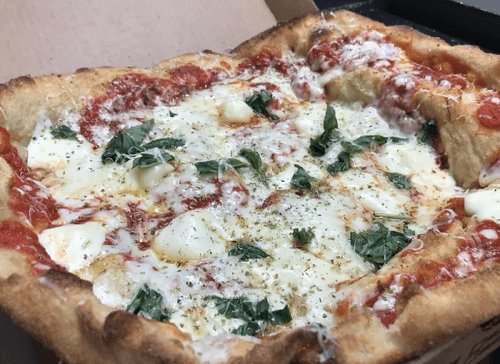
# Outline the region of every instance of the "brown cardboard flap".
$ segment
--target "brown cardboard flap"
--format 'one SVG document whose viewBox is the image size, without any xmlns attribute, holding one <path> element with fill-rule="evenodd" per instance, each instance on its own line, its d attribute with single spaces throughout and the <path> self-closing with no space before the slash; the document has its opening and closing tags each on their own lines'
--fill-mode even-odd
<svg viewBox="0 0 500 364">
<path fill-rule="evenodd" d="M 305 15 L 310 13 L 317 12 L 318 8 L 312 0 L 265 0 L 266 3 L 278 22 L 282 22 Z"/>
<path fill-rule="evenodd" d="M 81 67 L 114 66 L 136 66 L 145 67 L 180 54 L 208 49 L 218 52 L 223 52 L 234 47 L 243 41 L 275 25 L 276 20 L 264 0 L 217 0 L 187 0 L 183 1 L 169 0 L 97 0 L 77 1 L 55 0 L 48 1 L 26 0 L 22 1 L 2 1 L 0 16 L 0 70 L 0 83 L 19 76 L 29 74 L 33 76 L 54 73 L 70 73 Z"/>
</svg>

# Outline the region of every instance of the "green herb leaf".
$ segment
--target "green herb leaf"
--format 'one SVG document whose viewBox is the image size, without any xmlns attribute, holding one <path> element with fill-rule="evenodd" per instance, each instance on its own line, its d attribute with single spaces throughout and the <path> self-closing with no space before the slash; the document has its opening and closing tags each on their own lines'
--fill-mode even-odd
<svg viewBox="0 0 500 364">
<path fill-rule="evenodd" d="M 166 152 L 162 152 L 158 151 L 158 153 L 143 152 L 140 157 L 134 159 L 133 168 L 138 166 L 143 168 L 148 167 L 159 164 L 166 163 L 174 159 L 173 156 Z"/>
<path fill-rule="evenodd" d="M 292 319 L 291 313 L 288 305 L 286 305 L 283 309 L 275 310 L 270 313 L 272 317 L 270 321 L 272 324 L 276 324 L 279 325 L 287 323 L 291 321 Z"/>
<path fill-rule="evenodd" d="M 170 117 L 174 117 L 178 115 L 179 114 L 173 113 L 170 109 L 169 111 L 169 115 Z"/>
<path fill-rule="evenodd" d="M 281 309 L 271 311 L 267 297 L 255 304 L 252 303 L 244 296 L 229 299 L 216 296 L 208 296 L 204 299 L 212 299 L 216 301 L 215 305 L 219 314 L 223 315 L 229 318 L 238 318 L 246 322 L 231 332 L 240 335 L 254 335 L 265 330 L 265 323 L 270 323 L 278 325 L 290 322 L 292 318 L 288 305 Z"/>
<path fill-rule="evenodd" d="M 251 168 L 255 170 L 261 182 L 268 186 L 267 178 L 265 174 L 262 169 L 262 161 L 258 152 L 248 149 L 244 148 L 240 150 L 239 155 L 245 158 L 249 163 Z"/>
<path fill-rule="evenodd" d="M 408 239 L 409 239 L 407 235 L 396 231 L 392 231 L 379 222 L 374 222 L 371 229 L 360 233 L 351 232 L 350 237 L 350 242 L 356 253 L 360 255 L 368 261 L 379 267 L 385 264 L 397 253 L 406 247 Z"/>
<path fill-rule="evenodd" d="M 54 138 L 59 139 L 63 139 L 78 140 L 75 133 L 67 126 L 65 125 L 61 125 L 57 127 L 52 129 L 51 130 L 50 132 Z"/>
<path fill-rule="evenodd" d="M 365 148 L 356 144 L 350 142 L 342 141 L 341 144 L 343 148 L 343 151 L 348 153 L 350 154 L 354 154 L 362 152 Z"/>
<path fill-rule="evenodd" d="M 311 190 L 312 186 L 311 181 L 315 180 L 306 172 L 304 168 L 299 165 L 295 164 L 294 166 L 298 169 L 292 177 L 291 181 L 291 185 L 296 188 L 301 189 Z"/>
<path fill-rule="evenodd" d="M 306 230 L 307 229 L 303 228 L 300 230 L 296 228 L 294 228 L 292 234 L 294 240 L 298 243 L 302 245 L 309 245 L 312 241 L 315 235 L 313 231 L 310 228 Z"/>
<path fill-rule="evenodd" d="M 202 174 L 207 173 L 218 173 L 219 170 L 224 171 L 228 165 L 229 166 L 235 169 L 243 168 L 248 166 L 248 165 L 235 158 L 225 158 L 217 160 L 212 160 L 201 162 L 196 162 L 195 165 L 197 169 L 198 173 Z"/>
<path fill-rule="evenodd" d="M 438 133 L 437 126 L 434 120 L 430 120 L 430 121 L 424 123 L 423 126 L 422 131 L 421 133 L 417 139 L 417 141 L 423 144 L 430 144 L 434 142 L 437 138 L 438 137 Z"/>
<path fill-rule="evenodd" d="M 404 225 L 403 228 L 403 233 L 405 237 L 409 240 L 413 239 L 413 238 L 415 235 L 415 231 L 410 229 L 409 229 L 407 225 Z"/>
<path fill-rule="evenodd" d="M 238 256 L 240 261 L 247 261 L 250 259 L 261 259 L 270 256 L 265 252 L 259 248 L 253 245 L 247 244 L 238 244 L 229 251 L 228 254 L 230 256 Z"/>
<path fill-rule="evenodd" d="M 144 150 L 153 149 L 153 148 L 164 149 L 175 149 L 181 147 L 185 145 L 185 141 L 183 139 L 173 138 L 163 138 L 155 140 L 154 140 L 144 145 L 143 146 Z"/>
<path fill-rule="evenodd" d="M 253 336 L 257 334 L 260 330 L 260 325 L 256 322 L 250 321 L 252 322 L 247 322 L 239 326 L 238 328 L 234 329 L 231 333 L 236 335 L 249 336 Z"/>
<path fill-rule="evenodd" d="M 150 319 L 160 321 L 169 321 L 171 314 L 169 311 L 162 307 L 163 298 L 161 294 L 150 288 L 145 284 L 139 291 L 131 302 L 127 307 L 126 310 L 139 316 L 143 316 Z"/>
<path fill-rule="evenodd" d="M 317 157 L 325 155 L 327 150 L 333 141 L 334 133 L 338 126 L 338 122 L 336 118 L 335 110 L 329 105 L 327 107 L 323 124 L 324 131 L 321 135 L 316 138 L 311 138 L 309 150 L 311 155 Z"/>
<path fill-rule="evenodd" d="M 410 178 L 398 173 L 387 173 L 387 176 L 389 180 L 393 183 L 396 188 L 401 189 L 410 189 L 411 187 L 411 182 Z"/>
<path fill-rule="evenodd" d="M 252 108 L 255 113 L 263 115 L 270 118 L 274 120 L 278 119 L 278 117 L 269 113 L 266 108 L 266 104 L 273 99 L 273 95 L 266 91 L 262 90 L 258 92 L 254 92 L 252 96 L 246 98 L 245 103 Z"/>
<path fill-rule="evenodd" d="M 349 170 L 351 166 L 351 156 L 350 152 L 342 151 L 338 156 L 336 161 L 332 164 L 327 167 L 327 171 L 333 176 L 335 176 L 342 172 Z"/>
<path fill-rule="evenodd" d="M 122 163 L 130 160 L 132 156 L 142 152 L 144 150 L 140 145 L 151 130 L 153 126 L 153 120 L 150 120 L 142 125 L 136 126 L 120 132 L 109 142 L 107 148 L 101 157 L 103 164 L 109 161 L 117 163 Z"/>
</svg>

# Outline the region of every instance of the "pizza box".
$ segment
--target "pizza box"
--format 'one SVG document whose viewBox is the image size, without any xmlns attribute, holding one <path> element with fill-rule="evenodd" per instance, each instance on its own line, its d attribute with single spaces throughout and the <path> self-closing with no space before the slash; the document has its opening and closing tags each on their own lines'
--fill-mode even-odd
<svg viewBox="0 0 500 364">
<path fill-rule="evenodd" d="M 441 37 L 451 44 L 475 43 L 485 50 L 500 53 L 499 32 L 493 31 L 500 23 L 499 16 L 451 1 L 409 0 L 402 2 L 395 0 L 373 0 L 358 2 L 339 0 L 248 0 L 235 2 L 230 0 L 189 0 L 181 3 L 171 0 L 129 0 L 125 2 L 117 0 L 91 0 L 80 2 L 26 0 L 22 2 L 3 2 L 0 14 L 0 32 L 5 35 L 0 40 L 0 84 L 20 75 L 36 76 L 53 73 L 73 73 L 76 69 L 92 66 L 136 66 L 145 67 L 180 54 L 208 49 L 218 52 L 224 52 L 252 36 L 281 22 L 320 9 L 346 8 L 390 25 L 405 24 L 431 35 Z M 500 345 L 500 318 L 495 318 L 468 333 L 449 341 L 407 364 L 477 364 Z M 60 363 L 57 356 L 20 329 L 8 317 L 0 315 L 0 364 L 24 363 L 29 364 L 45 363 L 50 364 Z"/>
</svg>

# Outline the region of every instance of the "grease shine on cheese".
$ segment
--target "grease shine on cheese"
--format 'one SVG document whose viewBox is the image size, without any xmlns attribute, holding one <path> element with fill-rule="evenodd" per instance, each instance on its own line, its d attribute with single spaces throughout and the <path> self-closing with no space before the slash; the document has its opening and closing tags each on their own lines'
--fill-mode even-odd
<svg viewBox="0 0 500 364">
<path fill-rule="evenodd" d="M 132 169 L 131 163 L 103 165 L 99 159 L 104 147 L 93 150 L 87 141 L 54 140 L 50 134 L 50 121 L 43 117 L 28 148 L 30 166 L 48 170 L 56 176 L 52 192 L 57 201 L 69 208 L 106 208 L 93 215 L 92 221 L 81 225 L 68 225 L 42 232 L 41 241 L 55 260 L 70 267 L 71 271 L 90 277 L 95 282 L 94 292 L 104 303 L 123 309 L 145 282 L 163 295 L 165 305 L 174 312 L 171 321 L 196 338 L 232 331 L 242 323 L 240 319 L 229 319 L 217 313 L 214 302 L 202 298 L 212 295 L 228 297 L 246 296 L 255 302 L 266 297 L 274 309 L 289 303 L 294 314 L 293 327 L 317 322 L 329 326 L 334 320 L 331 309 L 339 298 L 335 291 L 335 284 L 364 275 L 374 268 L 355 253 L 349 242 L 349 232 L 369 229 L 375 212 L 411 216 L 414 222 L 411 227 L 422 233 L 429 219 L 445 202 L 442 196 L 452 196 L 457 190 L 449 176 L 434 163 L 435 154 L 429 147 L 417 145 L 414 136 L 404 143 L 392 144 L 354 156 L 352 169 L 336 177 L 329 176 L 325 166 L 334 162 L 341 149 L 340 143 L 335 143 L 322 158 L 313 158 L 308 153 L 309 139 L 320 134 L 326 107 L 324 103 L 307 103 L 297 97 L 294 83 L 272 70 L 251 81 L 274 83 L 281 90 L 272 93 L 289 106 L 279 111 L 280 121 L 245 126 L 253 116 L 242 101 L 258 88 L 250 87 L 244 75 L 236 81 L 195 92 L 175 107 L 158 106 L 152 112 L 156 124 L 152 133 L 155 138 L 172 137 L 185 139 L 185 146 L 172 152 L 177 166 L 161 165 L 140 170 Z M 216 193 L 217 187 L 212 180 L 198 175 L 194 162 L 237 156 L 242 147 L 256 150 L 266 165 L 269 188 L 262 184 L 250 168 L 239 170 L 237 178 L 222 175 L 221 204 L 212 204 L 203 209 L 189 211 L 183 201 Z M 362 135 L 404 136 L 400 131 L 390 128 L 374 108 L 333 103 L 338 119 L 340 137 L 351 142 Z M 173 222 L 154 233 L 152 248 L 140 250 L 134 242 L 134 232 L 127 231 L 127 220 L 124 213 L 131 202 L 150 215 L 172 211 L 175 215 Z M 324 186 L 317 194 L 299 196 L 289 187 L 297 163 Z M 269 254 L 268 258 L 243 262 L 227 254 L 235 241 L 251 242 Z M 102 245 L 104 232 L 92 239 L 86 261 L 69 254 L 82 248 L 82 236 L 90 225 L 109 234 L 114 233 L 114 245 Z M 386 172 L 399 172 L 409 176 L 422 196 L 416 203 L 408 191 L 395 189 L 386 177 Z M 87 266 L 90 260 L 103 261 L 119 254 L 131 254 L 132 259 L 105 273 Z M 311 228 L 316 234 L 307 251 L 295 249 L 291 236 L 294 228 Z M 279 203 L 262 209 L 263 202 L 277 190 L 282 195 Z M 68 211 L 61 220 L 61 224 L 68 224 L 79 215 Z M 302 81 L 315 81 L 306 71 L 298 74 Z M 311 97 L 319 101 L 323 98 L 316 88 Z M 237 188 L 242 184 L 248 191 L 248 196 Z M 420 157 L 414 161 L 407 159 L 416 152 Z M 221 127 L 221 122 L 231 124 L 231 128 Z M 122 114 L 125 124 L 131 115 Z M 65 255 L 57 247 L 67 247 Z"/>
</svg>

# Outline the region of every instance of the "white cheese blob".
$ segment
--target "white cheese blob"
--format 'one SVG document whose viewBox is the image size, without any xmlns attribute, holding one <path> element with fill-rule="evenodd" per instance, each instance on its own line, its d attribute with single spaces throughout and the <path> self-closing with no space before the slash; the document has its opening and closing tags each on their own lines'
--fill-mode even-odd
<svg viewBox="0 0 500 364">
<path fill-rule="evenodd" d="M 174 170 L 174 168 L 171 164 L 167 163 L 163 163 L 144 168 L 142 167 L 133 168 L 133 172 L 138 181 L 140 186 L 145 189 L 149 189 L 159 185 L 162 180 Z"/>
<path fill-rule="evenodd" d="M 88 222 L 80 225 L 70 224 L 44 230 L 39 236 L 39 240 L 53 260 L 66 266 L 70 272 L 76 271 L 88 265 L 100 254 L 102 246 L 105 240 L 105 228 L 100 224 L 96 222 Z"/>
<path fill-rule="evenodd" d="M 237 99 L 229 98 L 224 101 L 220 107 L 221 111 L 221 122 L 229 124 L 245 124 L 249 123 L 254 115 L 253 110 L 241 99 Z"/>
<path fill-rule="evenodd" d="M 480 190 L 470 193 L 466 195 L 464 201 L 465 211 L 470 215 L 475 215 L 479 221 L 490 219 L 496 221 L 500 221 L 500 189 L 494 188 L 495 189 Z"/>
<path fill-rule="evenodd" d="M 207 210 L 193 210 L 185 213 L 174 219 L 171 224 L 161 230 L 159 234 L 154 238 L 153 249 L 161 258 L 181 261 L 192 260 L 198 260 L 211 257 L 214 258 L 224 253 L 226 241 L 216 232 L 211 222 L 216 217 Z"/>
</svg>

